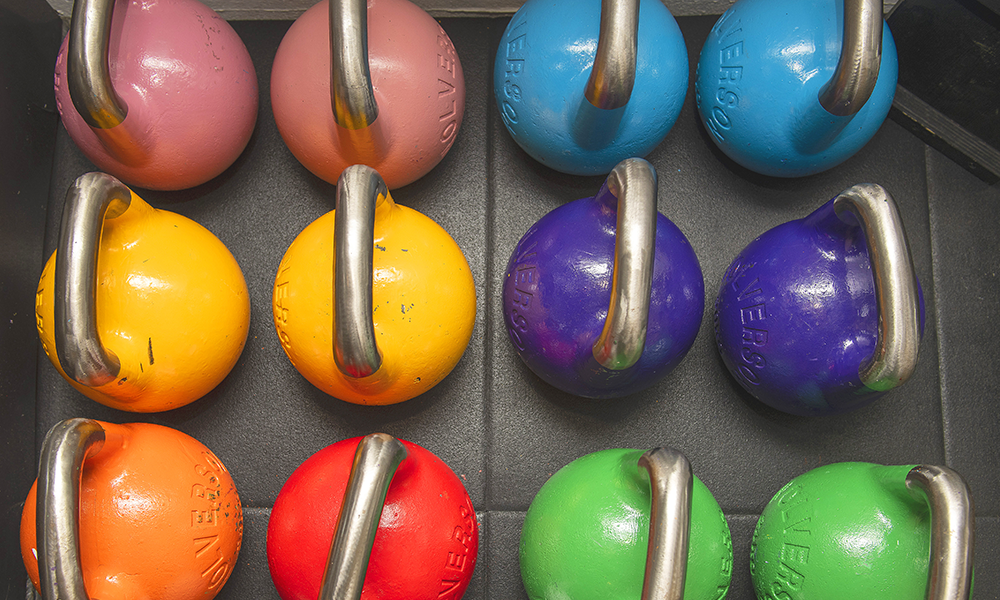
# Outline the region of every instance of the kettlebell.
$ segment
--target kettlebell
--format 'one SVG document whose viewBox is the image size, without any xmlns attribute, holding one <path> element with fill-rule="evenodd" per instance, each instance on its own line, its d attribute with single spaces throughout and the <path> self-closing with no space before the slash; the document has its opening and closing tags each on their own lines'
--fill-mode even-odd
<svg viewBox="0 0 1000 600">
<path fill-rule="evenodd" d="M 813 416 L 840 413 L 863 407 L 907 380 L 916 367 L 924 320 L 923 297 L 914 270 L 905 231 L 894 199 L 882 186 L 858 183 L 804 218 L 779 225 L 754 240 L 736 257 L 724 275 L 715 306 L 716 342 L 726 366 L 743 388 L 763 403 L 791 414 Z"/>
<path fill-rule="evenodd" d="M 475 319 L 475 287 L 469 267 L 460 248 L 442 227 L 421 213 L 395 203 L 378 173 L 365 165 L 353 165 L 344 171 L 337 185 L 335 210 L 317 219 L 298 235 L 281 260 L 273 289 L 274 322 L 281 344 L 291 362 L 306 379 L 329 395 L 357 404 L 392 404 L 413 398 L 435 386 L 456 366 L 469 342 Z"/>
<path fill-rule="evenodd" d="M 845 161 L 869 141 L 882 124 L 893 102 L 898 70 L 897 55 L 891 32 L 882 19 L 882 0 L 739 0 L 717 20 L 702 49 L 696 73 L 696 102 L 709 138 L 732 160 L 757 173 L 779 177 L 799 177 L 824 171 Z"/>
<path fill-rule="evenodd" d="M 299 466 L 282 487 L 271 512 L 267 535 L 267 556 L 272 579 L 283 600 L 347 599 L 380 600 L 413 600 L 460 599 L 466 590 L 475 567 L 478 548 L 478 526 L 471 500 L 455 473 L 433 453 L 417 445 L 382 433 L 376 433 L 360 438 L 344 440 L 320 450 Z"/>
<path fill-rule="evenodd" d="M 704 281 L 696 255 L 681 230 L 657 210 L 657 183 L 655 170 L 646 160 L 633 158 L 617 164 L 596 196 L 564 204 L 545 215 L 524 234 L 508 262 L 503 289 L 504 322 L 518 355 L 532 371 L 548 383 L 571 394 L 591 398 L 608 398 L 627 395 L 648 387 L 671 371 L 688 352 L 697 334 L 704 309 Z"/>
<path fill-rule="evenodd" d="M 668 448 L 656 448 L 648 451 L 624 449 L 602 450 L 577 459 L 562 468 L 543 485 L 527 510 L 519 545 L 519 559 L 523 583 L 529 597 L 538 600 L 574 599 L 579 600 L 618 599 L 711 600 L 724 597 L 730 585 L 733 558 L 730 532 L 721 509 L 706 486 L 692 474 L 690 464 L 681 452 Z"/>
<path fill-rule="evenodd" d="M 675 19 L 659 0 L 527 0 L 515 14 L 504 32 L 494 63 L 494 93 L 499 113 L 513 140 L 534 159 L 559 172 L 581 175 L 604 175 L 625 158 L 646 156 L 664 139 L 678 117 L 686 94 L 689 68 L 685 42 Z"/>
<path fill-rule="evenodd" d="M 42 446 L 38 476 L 25 501 L 20 527 L 21 554 L 29 577 L 44 600 L 59 598 L 117 600 L 144 598 L 152 600 L 211 600 L 222 588 L 236 565 L 242 539 L 243 521 L 242 508 L 232 477 L 216 456 L 200 442 L 177 430 L 147 423 L 114 424 L 86 419 L 67 419 L 56 424 L 46 436 Z"/>
<path fill-rule="evenodd" d="M 75 0 L 70 28 L 59 52 L 55 72 L 56 104 L 66 129 L 83 154 L 99 168 L 136 187 L 161 190 L 186 189 L 207 182 L 229 168 L 245 149 L 255 126 L 258 104 L 258 89 L 255 69 L 242 41 L 230 25 L 211 9 L 195 0 Z"/>
<path fill-rule="evenodd" d="M 958 600 L 971 598 L 973 574 L 974 507 L 970 491 L 960 475 L 947 467 L 930 465 L 888 466 L 856 462 L 831 464 L 811 470 L 787 483 L 766 506 L 754 530 L 750 561 L 752 579 L 757 598 L 786 598 L 790 600 L 833 600 L 855 598 Z"/>
<path fill-rule="evenodd" d="M 206 395 L 226 377 L 241 354 L 249 329 L 249 297 L 241 269 L 223 243 L 204 227 L 180 215 L 152 207 L 114 177 L 103 173 L 88 173 L 79 177 L 68 191 L 62 217 L 58 248 L 49 258 L 40 277 L 35 299 L 36 323 L 44 351 L 58 371 L 76 390 L 104 405 L 132 412 L 154 412 L 178 408 Z"/>
<path fill-rule="evenodd" d="M 277 51 L 272 68 L 271 95 L 274 117 L 282 138 L 294 156 L 312 173 L 330 183 L 336 183 L 344 169 L 353 164 L 365 164 L 377 170 L 392 190 L 421 178 L 440 162 L 452 146 L 462 122 L 465 103 L 465 82 L 460 60 L 448 35 L 431 16 L 407 0 L 322 0 L 299 17 L 285 35 Z"/>
</svg>

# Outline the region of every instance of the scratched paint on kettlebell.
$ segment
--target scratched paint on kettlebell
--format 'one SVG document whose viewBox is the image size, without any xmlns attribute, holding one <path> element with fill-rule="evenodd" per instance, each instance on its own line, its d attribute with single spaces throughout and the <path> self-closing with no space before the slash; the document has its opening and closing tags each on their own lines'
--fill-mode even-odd
<svg viewBox="0 0 1000 600">
<path fill-rule="evenodd" d="M 526 20 L 522 20 L 508 28 L 505 45 L 505 57 L 506 63 L 503 90 L 504 97 L 501 108 L 501 116 L 508 128 L 511 135 L 517 137 L 517 130 L 510 128 L 518 122 L 517 110 L 516 106 L 521 102 L 521 90 L 515 81 L 522 75 L 527 57 Z"/>
<path fill-rule="evenodd" d="M 42 315 L 44 308 L 44 289 L 40 288 L 36 291 L 35 302 L 35 311 L 36 325 L 43 350 L 47 356 L 51 361 L 52 354 L 46 342 L 47 336 L 45 334 L 45 321 Z M 45 280 L 45 272 L 43 271 L 41 280 Z M 47 264 L 45 271 L 49 270 Z"/>
<path fill-rule="evenodd" d="M 732 20 L 733 11 L 727 11 L 713 27 L 712 35 L 718 36 L 724 45 L 719 52 L 718 88 L 714 97 L 710 116 L 705 123 L 707 129 L 720 141 L 725 140 L 725 133 L 733 126 L 728 111 L 738 106 L 743 69 L 742 60 L 745 54 L 742 36 L 742 25 L 739 18 Z M 703 101 L 699 96 L 698 101 Z"/>
<path fill-rule="evenodd" d="M 238 535 L 242 535 L 242 509 L 238 501 L 236 506 L 222 507 L 223 492 L 219 474 L 227 472 L 224 466 L 211 452 L 205 451 L 202 455 L 202 462 L 196 463 L 194 469 L 200 479 L 192 485 L 191 495 L 194 500 L 191 525 L 195 532 L 193 540 L 195 556 L 203 563 L 209 563 L 201 572 L 202 578 L 208 579 L 208 590 L 214 589 L 224 582 L 231 568 L 229 561 L 223 552 L 217 529 L 220 525 L 220 512 L 225 508 L 229 508 L 233 513 L 225 513 L 228 521 L 229 514 L 236 515 Z M 239 543 L 235 551 L 239 551 Z"/>
<path fill-rule="evenodd" d="M 528 332 L 528 321 L 524 313 L 530 310 L 533 297 L 537 289 L 537 280 L 536 265 L 527 262 L 536 256 L 534 249 L 537 244 L 533 243 L 524 250 L 518 249 L 519 253 L 515 261 L 516 266 L 512 275 L 513 279 L 512 285 L 514 290 L 510 297 L 508 333 L 516 348 L 522 351 L 526 350 L 520 334 Z"/>
<path fill-rule="evenodd" d="M 461 520 L 455 527 L 451 539 L 453 543 L 446 556 L 441 583 L 441 589 L 438 594 L 438 598 L 458 598 L 458 593 L 462 583 L 468 581 L 468 573 L 474 568 L 475 556 L 475 549 L 470 548 L 470 544 L 475 538 L 476 527 L 474 511 L 469 500 L 459 506 L 459 516 Z M 472 559 L 471 565 L 469 559 L 470 555 Z"/>
<path fill-rule="evenodd" d="M 439 140 L 443 145 L 440 153 L 442 157 L 448 152 L 454 141 L 458 127 L 458 116 L 456 83 L 458 59 L 456 51 L 449 37 L 442 30 L 437 37 L 437 44 L 441 51 L 437 55 L 437 64 L 445 73 L 438 80 L 439 86 L 438 97 L 443 101 L 446 108 L 444 114 L 439 116 L 439 122 L 443 125 Z"/>
<path fill-rule="evenodd" d="M 778 559 L 779 565 L 767 591 L 767 598 L 774 600 L 783 600 L 790 599 L 800 592 L 805 576 L 804 571 L 809 559 L 811 535 L 811 524 L 813 513 L 812 504 L 803 493 L 801 485 L 793 485 L 779 493 L 780 516 L 782 521 L 782 543 Z"/>
<path fill-rule="evenodd" d="M 768 331 L 766 327 L 767 315 L 766 304 L 763 300 L 763 293 L 759 279 L 755 277 L 749 281 L 745 281 L 754 264 L 748 265 L 739 260 L 732 266 L 724 279 L 725 285 L 729 285 L 737 294 L 736 298 L 742 327 L 740 356 L 744 364 L 738 365 L 738 371 L 748 383 L 755 385 L 760 383 L 759 372 L 765 369 L 767 363 L 763 353 L 768 343 Z"/>
</svg>

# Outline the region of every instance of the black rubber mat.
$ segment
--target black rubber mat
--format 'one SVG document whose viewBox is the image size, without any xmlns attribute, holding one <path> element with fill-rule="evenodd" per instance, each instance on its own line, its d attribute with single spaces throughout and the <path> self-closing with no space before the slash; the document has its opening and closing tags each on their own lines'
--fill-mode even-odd
<svg viewBox="0 0 1000 600">
<path fill-rule="evenodd" d="M 507 19 L 443 19 L 461 58 L 468 86 L 465 120 L 453 150 L 429 176 L 393 193 L 394 200 L 429 215 L 447 229 L 466 253 L 477 286 L 478 310 L 471 345 L 453 373 L 425 396 L 390 407 L 358 407 L 326 396 L 301 377 L 282 352 L 271 318 L 271 289 L 283 251 L 306 225 L 333 208 L 333 187 L 307 172 L 283 145 L 269 108 L 270 62 L 290 22 L 236 22 L 258 70 L 261 103 L 256 131 L 243 157 L 219 178 L 191 191 L 139 193 L 154 206 L 179 212 L 207 226 L 230 248 L 243 269 L 250 292 L 252 312 L 249 340 L 236 368 L 214 392 L 187 407 L 161 414 L 131 415 L 100 406 L 69 388 L 38 349 L 37 373 L 23 374 L 24 385 L 9 388 L 19 409 L 17 444 L 39 444 L 46 430 L 60 419 L 81 416 L 117 422 L 148 421 L 178 428 L 207 444 L 231 470 L 245 508 L 246 525 L 240 561 L 219 599 L 278 598 L 266 566 L 266 530 L 270 509 L 286 477 L 313 452 L 340 439 L 380 430 L 417 443 L 439 455 L 462 478 L 478 511 L 482 533 L 478 565 L 466 599 L 525 599 L 517 564 L 517 544 L 524 512 L 550 474 L 580 455 L 606 448 L 669 445 L 683 451 L 728 516 L 735 551 L 731 600 L 752 599 L 748 565 L 750 537 L 761 509 L 785 482 L 811 468 L 837 461 L 948 464 L 963 473 L 972 488 L 977 508 L 977 597 L 1000 598 L 1000 423 L 994 411 L 1000 379 L 991 354 L 1000 337 L 1000 280 L 998 276 L 1000 188 L 984 184 L 889 120 L 860 153 L 830 171 L 803 179 L 783 180 L 758 176 L 735 165 L 714 148 L 696 116 L 692 89 L 669 137 L 648 157 L 659 175 L 659 209 L 686 234 L 699 258 L 705 279 L 706 311 L 695 346 L 672 374 L 646 392 L 615 401 L 584 401 L 549 387 L 522 365 L 507 338 L 500 307 L 501 283 L 507 261 L 523 231 L 554 206 L 596 193 L 603 178 L 560 175 L 533 161 L 511 141 L 492 102 L 492 59 Z M 881 183 L 899 203 L 926 300 L 927 324 L 916 374 L 906 385 L 866 408 L 837 417 L 796 418 L 771 409 L 750 398 L 728 374 L 715 348 L 711 310 L 725 268 L 745 244 L 776 224 L 802 217 L 844 189 L 861 182 Z M 45 230 L 43 253 L 17 259 L 38 269 L 52 250 L 66 189 L 77 176 L 92 169 L 61 128 L 57 132 Z M 35 282 L 27 278 L 9 279 L 4 271 L 3 296 L 16 299 L 18 321 L 31 315 Z M 714 18 L 681 18 L 694 77 L 694 63 Z M 35 341 L 24 330 L 18 340 L 3 338 L 4 351 L 23 356 Z M 5 479 L 28 491 L 29 465 L 23 459 Z M 23 568 L 7 564 L 7 590 L 24 589 Z M 4 527 L 5 561 L 19 561 L 12 527 Z M 25 226 L 2 222 L 6 236 Z"/>
</svg>

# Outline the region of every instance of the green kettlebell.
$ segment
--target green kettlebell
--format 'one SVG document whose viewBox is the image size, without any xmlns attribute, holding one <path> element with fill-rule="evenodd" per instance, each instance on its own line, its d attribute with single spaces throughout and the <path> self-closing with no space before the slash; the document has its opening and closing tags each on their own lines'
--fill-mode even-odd
<svg viewBox="0 0 1000 600">
<path fill-rule="evenodd" d="M 959 474 L 944 466 L 888 466 L 854 462 L 825 465 L 797 477 L 784 486 L 765 507 L 754 531 L 751 552 L 751 573 L 757 599 L 804 600 L 912 599 L 963 600 L 971 597 L 973 557 L 973 503 L 967 486 Z"/>
<path fill-rule="evenodd" d="M 690 464 L 680 452 L 665 447 L 651 450 L 610 449 L 586 455 L 563 467 L 542 486 L 527 511 L 520 541 L 519 557 L 523 584 L 531 600 L 631 600 L 652 598 L 678 600 L 713 600 L 724 597 L 730 585 L 733 558 L 730 532 L 722 511 L 707 487 L 691 474 Z"/>
</svg>

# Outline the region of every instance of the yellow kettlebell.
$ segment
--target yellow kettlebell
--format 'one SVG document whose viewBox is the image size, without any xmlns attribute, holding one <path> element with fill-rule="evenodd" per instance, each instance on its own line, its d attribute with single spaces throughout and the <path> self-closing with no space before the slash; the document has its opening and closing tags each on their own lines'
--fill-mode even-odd
<svg viewBox="0 0 1000 600">
<path fill-rule="evenodd" d="M 60 373 L 81 393 L 109 407 L 135 412 L 153 412 L 179 408 L 205 395 L 226 377 L 242 352 L 249 328 L 249 298 L 243 274 L 231 253 L 210 231 L 186 217 L 151 207 L 117 179 L 104 173 L 88 173 L 79 177 L 69 190 L 63 214 L 58 248 L 45 265 L 36 294 L 36 322 L 44 351 Z"/>
<path fill-rule="evenodd" d="M 308 381 L 331 396 L 358 404 L 386 405 L 407 400 L 427 391 L 443 379 L 457 364 L 470 340 L 475 318 L 475 289 L 469 266 L 462 251 L 446 231 L 425 215 L 394 203 L 381 176 L 368 166 L 356 165 L 345 170 L 338 181 L 335 208 L 306 227 L 291 244 L 280 264 L 273 290 L 274 323 L 282 345 L 291 362 Z"/>
</svg>

